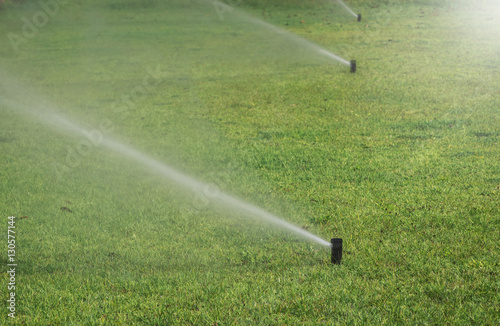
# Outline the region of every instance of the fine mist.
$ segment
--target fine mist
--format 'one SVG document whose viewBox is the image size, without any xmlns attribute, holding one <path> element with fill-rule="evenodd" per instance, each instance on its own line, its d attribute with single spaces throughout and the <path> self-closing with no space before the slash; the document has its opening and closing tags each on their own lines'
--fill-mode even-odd
<svg viewBox="0 0 500 326">
<path fill-rule="evenodd" d="M 9 99 L 4 95 L 0 101 L 3 106 L 22 113 L 35 116 L 48 125 L 63 131 L 71 133 L 78 136 L 84 136 L 88 140 L 93 142 L 97 146 L 101 145 L 112 151 L 119 153 L 128 159 L 132 160 L 153 172 L 173 182 L 178 186 L 185 188 L 195 193 L 201 192 L 209 186 L 143 153 L 112 138 L 99 132 L 90 132 L 85 128 L 51 110 L 47 105 L 43 106 L 39 104 L 31 106 L 21 104 Z M 330 246 L 330 243 L 292 224 L 287 222 L 283 219 L 260 208 L 228 194 L 221 192 L 212 197 L 213 202 L 228 208 L 234 209 L 242 214 L 268 222 L 276 226 L 290 231 L 324 246 Z M 5 80 L 0 80 L 0 89 L 4 90 L 12 88 L 5 83 Z M 16 82 L 16 88 L 20 88 L 20 84 Z M 27 86 L 21 89 L 28 90 Z M 6 75 L 5 70 L 2 75 Z"/>
<path fill-rule="evenodd" d="M 212 143 L 220 132 L 212 128 L 210 119 L 218 105 L 226 105 L 252 113 L 256 107 L 264 113 L 267 108 L 259 93 L 245 84 L 248 75 L 261 81 L 283 73 L 299 77 L 310 69 L 322 69 L 326 66 L 341 71 L 348 62 L 327 49 L 245 12 L 242 8 L 230 7 L 219 2 L 203 1 L 161 3 L 152 1 L 134 11 L 133 18 L 118 14 L 131 8 L 132 2 L 112 4 L 76 5 L 64 13 L 65 7 L 31 38 L 11 49 L 4 47 L 3 52 L 10 52 L 0 63 L 0 67 L 10 67 L 1 71 L 1 107 L 23 115 L 28 119 L 36 118 L 54 129 L 82 137 L 92 143 L 116 153 L 192 192 L 202 192 L 210 185 L 199 180 L 205 171 L 201 159 L 221 160 L 210 149 L 219 145 Z M 210 200 L 218 205 L 270 223 L 325 246 L 330 246 L 328 242 L 238 197 L 220 192 Z M 141 24 L 150 22 L 153 14 L 159 36 L 150 37 L 141 33 Z M 196 178 L 173 167 L 194 160 L 199 161 L 182 170 L 195 170 Z M 225 97 L 228 89 L 242 89 L 238 98 Z M 50 41 L 51 37 L 60 37 L 61 43 L 55 45 Z M 12 33 L 20 34 L 16 24 L 12 24 Z M 77 24 L 70 18 L 78 12 Z M 91 133 L 105 128 L 109 133 Z M 57 60 L 51 52 L 55 47 Z M 116 15 L 102 14 L 115 11 Z M 168 164 L 157 156 L 168 159 Z M 211 99 L 205 94 L 215 94 Z"/>
</svg>

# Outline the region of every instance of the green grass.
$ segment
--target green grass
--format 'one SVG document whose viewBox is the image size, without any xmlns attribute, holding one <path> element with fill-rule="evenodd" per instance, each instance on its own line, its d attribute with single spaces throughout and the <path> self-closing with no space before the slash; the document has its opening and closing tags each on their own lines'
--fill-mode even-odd
<svg viewBox="0 0 500 326">
<path fill-rule="evenodd" d="M 494 1 L 483 1 L 478 8 L 462 2 L 413 1 L 409 3 L 364 1 L 350 2 L 364 16 L 359 24 L 334 4 L 327 2 L 246 1 L 239 8 L 318 44 L 348 60 L 357 59 L 359 72 L 351 75 L 347 66 L 332 62 L 226 12 L 222 21 L 213 7 L 178 1 L 107 1 L 68 4 L 16 52 L 6 37 L 8 32 L 21 34 L 22 17 L 31 17 L 40 9 L 35 2 L 6 2 L 0 11 L 0 85 L 10 85 L 0 89 L 0 214 L 7 231 L 7 216 L 29 217 L 16 220 L 16 318 L 10 321 L 4 308 L 1 322 L 22 325 L 285 325 L 428 325 L 497 325 L 500 321 L 499 268 L 500 194 L 498 21 Z M 189 193 L 102 146 L 81 147 L 84 141 L 5 104 L 2 99 L 10 96 L 29 104 L 45 102 L 92 130 L 107 120 L 113 124 L 112 135 L 158 159 L 281 216 L 323 238 L 343 237 L 345 258 L 340 266 L 329 265 L 329 250 L 291 234 L 209 204 L 213 192 Z M 2 246 L 0 286 L 2 300 L 8 300 L 7 245 Z M 151 74 L 156 76 L 144 91 L 140 87 Z"/>
</svg>

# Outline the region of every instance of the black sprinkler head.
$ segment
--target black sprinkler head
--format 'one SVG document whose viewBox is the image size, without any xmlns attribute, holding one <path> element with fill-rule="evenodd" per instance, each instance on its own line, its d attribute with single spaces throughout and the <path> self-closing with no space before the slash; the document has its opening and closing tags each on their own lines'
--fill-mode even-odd
<svg viewBox="0 0 500 326">
<path fill-rule="evenodd" d="M 355 73 L 356 71 L 356 60 L 351 60 L 350 63 L 350 71 L 351 73 Z"/>
<path fill-rule="evenodd" d="M 331 263 L 334 264 L 340 264 L 342 259 L 342 243 L 343 243 L 341 238 L 332 238 L 331 241 Z"/>
<path fill-rule="evenodd" d="M 361 14 L 358 14 L 357 17 L 357 21 L 360 22 L 361 20 Z"/>
</svg>

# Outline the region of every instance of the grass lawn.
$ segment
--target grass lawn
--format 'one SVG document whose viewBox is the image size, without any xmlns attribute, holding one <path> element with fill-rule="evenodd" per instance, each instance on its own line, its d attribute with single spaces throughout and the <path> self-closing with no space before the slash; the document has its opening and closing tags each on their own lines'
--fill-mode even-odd
<svg viewBox="0 0 500 326">
<path fill-rule="evenodd" d="M 6 0 L 0 7 L 0 218 L 4 242 L 0 256 L 0 297 L 4 303 L 0 324 L 29 325 L 498 325 L 500 321 L 500 118 L 500 6 L 495 0 L 469 1 L 352 1 L 347 3 L 364 18 L 360 23 L 336 3 L 327 1 L 230 1 L 231 8 L 205 1 L 116 0 L 43 2 Z M 50 110 L 82 125 L 93 137 L 113 137 L 210 185 L 205 190 L 192 193 L 118 153 L 46 121 Z M 344 238 L 343 264 L 331 266 L 329 248 L 235 211 L 212 205 L 221 190 L 254 204 L 324 239 Z M 10 216 L 15 216 L 15 290 L 9 290 L 7 231 Z M 320 55 L 313 43 L 347 60 L 357 59 L 358 72 L 350 74 L 348 66 Z M 7 301 L 15 291 L 15 318 L 8 317 Z"/>
</svg>

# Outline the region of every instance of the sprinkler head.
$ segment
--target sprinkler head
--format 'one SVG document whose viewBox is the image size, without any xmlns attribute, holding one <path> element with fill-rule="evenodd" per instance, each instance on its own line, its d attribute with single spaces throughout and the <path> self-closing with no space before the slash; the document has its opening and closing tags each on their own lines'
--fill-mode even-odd
<svg viewBox="0 0 500 326">
<path fill-rule="evenodd" d="M 356 71 L 356 60 L 351 60 L 350 63 L 350 71 L 351 73 L 355 73 Z"/>
<path fill-rule="evenodd" d="M 357 17 L 357 21 L 360 22 L 361 20 L 361 14 L 358 14 Z"/>
<path fill-rule="evenodd" d="M 331 241 L 331 263 L 334 264 L 340 264 L 342 259 L 342 239 L 340 238 L 332 238 Z"/>
</svg>

